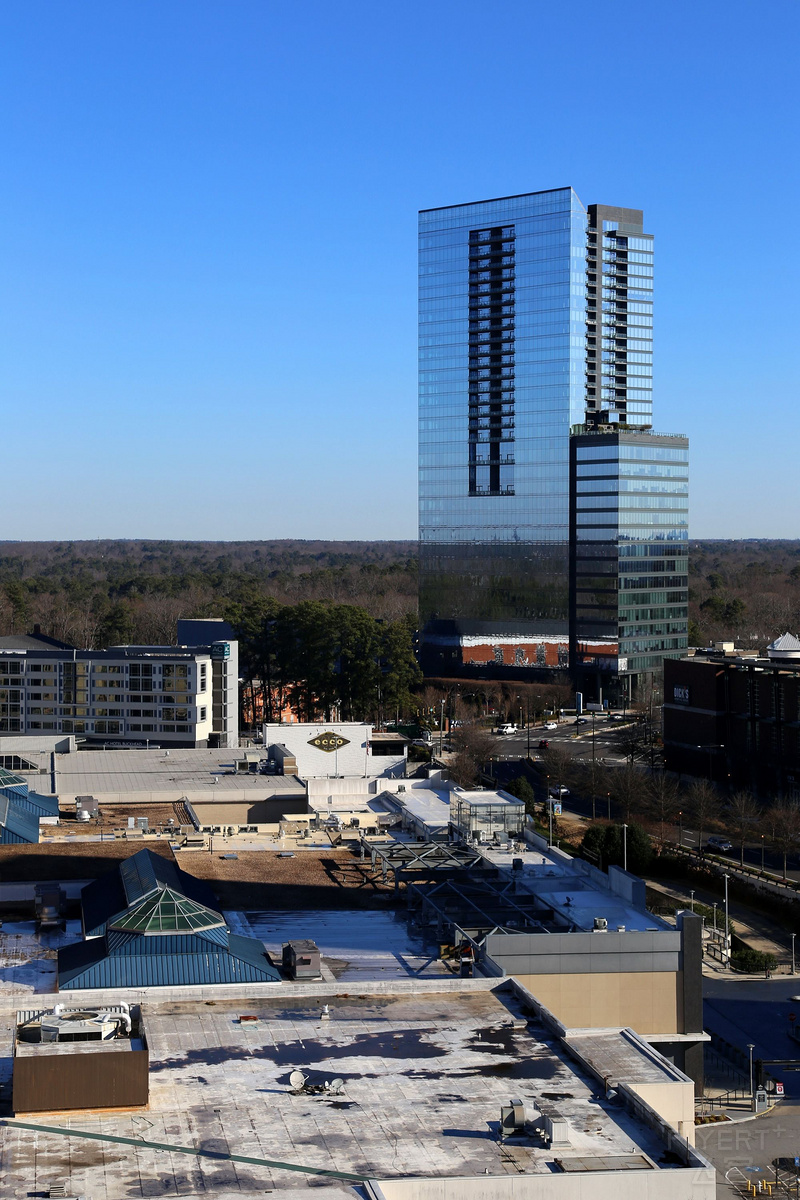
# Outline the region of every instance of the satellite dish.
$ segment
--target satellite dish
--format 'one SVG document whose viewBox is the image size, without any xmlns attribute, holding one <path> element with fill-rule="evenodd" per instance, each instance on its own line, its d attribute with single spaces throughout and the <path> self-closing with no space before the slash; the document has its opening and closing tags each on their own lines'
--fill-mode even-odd
<svg viewBox="0 0 800 1200">
<path fill-rule="evenodd" d="M 289 1077 L 289 1081 L 292 1088 L 297 1091 L 302 1090 L 305 1085 L 307 1078 L 303 1072 L 297 1069 L 293 1069 L 290 1073 Z"/>
</svg>

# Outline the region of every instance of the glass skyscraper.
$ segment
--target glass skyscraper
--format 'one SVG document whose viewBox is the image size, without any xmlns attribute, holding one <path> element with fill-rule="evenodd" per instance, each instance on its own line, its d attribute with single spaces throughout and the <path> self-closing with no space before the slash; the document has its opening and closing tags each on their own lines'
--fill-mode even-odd
<svg viewBox="0 0 800 1200">
<path fill-rule="evenodd" d="M 420 396 L 419 409 L 420 594 L 423 665 L 428 673 L 524 674 L 570 666 L 570 434 L 576 429 L 648 429 L 652 423 L 652 237 L 644 232 L 642 211 L 595 205 L 585 207 L 570 187 L 420 212 L 419 263 Z"/>
</svg>

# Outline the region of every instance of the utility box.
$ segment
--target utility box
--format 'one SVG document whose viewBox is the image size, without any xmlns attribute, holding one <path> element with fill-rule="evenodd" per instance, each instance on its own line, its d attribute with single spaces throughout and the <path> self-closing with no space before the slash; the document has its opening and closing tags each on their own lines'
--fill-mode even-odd
<svg viewBox="0 0 800 1200">
<path fill-rule="evenodd" d="M 766 1112 L 769 1107 L 769 1100 L 765 1088 L 756 1088 L 752 1103 L 752 1111 L 756 1113 Z"/>
<path fill-rule="evenodd" d="M 317 980 L 322 978 L 321 969 L 321 953 L 316 943 L 309 939 L 293 940 L 282 945 L 282 966 L 292 979 L 299 980 Z"/>
</svg>

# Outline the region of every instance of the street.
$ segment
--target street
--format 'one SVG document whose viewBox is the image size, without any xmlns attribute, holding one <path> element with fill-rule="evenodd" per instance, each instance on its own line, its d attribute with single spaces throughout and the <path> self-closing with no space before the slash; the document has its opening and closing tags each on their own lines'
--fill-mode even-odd
<svg viewBox="0 0 800 1200">
<path fill-rule="evenodd" d="M 538 744 L 542 740 L 568 753 L 578 762 L 592 762 L 593 743 L 595 760 L 611 767 L 624 765 L 627 759 L 616 747 L 623 722 L 609 722 L 607 717 L 595 718 L 595 730 L 593 738 L 590 714 L 587 725 L 576 726 L 574 718 L 565 719 L 556 730 L 547 730 L 541 726 L 531 727 L 529 741 L 527 729 L 512 735 L 496 735 L 491 772 L 500 787 L 524 773 L 533 786 L 537 801 L 541 803 L 546 800 L 546 783 Z M 767 844 L 765 837 L 744 844 L 744 864 L 758 870 L 764 869 L 779 877 L 783 876 L 783 857 Z M 571 795 L 561 800 L 565 810 L 586 818 L 609 816 L 608 796 L 597 796 L 593 815 L 591 797 L 582 796 L 571 787 Z M 688 849 L 700 849 L 699 833 L 680 822 L 665 829 L 665 836 Z M 789 856 L 787 864 L 787 878 L 800 883 L 800 853 Z M 732 867 L 740 863 L 741 849 L 735 844 L 729 852 L 714 851 L 718 856 L 729 859 Z M 529 743 L 533 769 L 524 769 Z M 616 816 L 612 800 L 610 808 L 611 820 Z"/>
</svg>

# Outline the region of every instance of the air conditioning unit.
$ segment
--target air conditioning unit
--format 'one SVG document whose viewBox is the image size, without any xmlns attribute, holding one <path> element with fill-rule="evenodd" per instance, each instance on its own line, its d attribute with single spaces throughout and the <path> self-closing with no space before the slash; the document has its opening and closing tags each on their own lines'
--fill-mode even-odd
<svg viewBox="0 0 800 1200">
<path fill-rule="evenodd" d="M 593 921 L 593 931 L 603 932 L 607 932 L 608 928 L 608 920 L 604 917 L 595 917 Z"/>
</svg>

